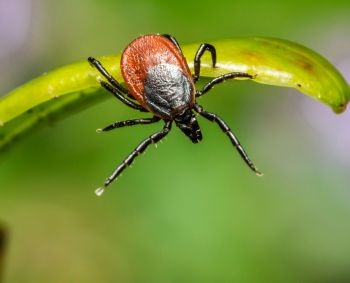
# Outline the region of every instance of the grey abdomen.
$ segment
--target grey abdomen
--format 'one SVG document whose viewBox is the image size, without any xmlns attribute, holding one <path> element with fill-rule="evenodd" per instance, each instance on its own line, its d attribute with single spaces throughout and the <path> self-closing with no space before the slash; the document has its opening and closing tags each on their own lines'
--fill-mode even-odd
<svg viewBox="0 0 350 283">
<path fill-rule="evenodd" d="M 175 65 L 167 64 L 159 64 L 149 69 L 144 86 L 144 93 L 145 101 L 152 112 L 166 119 L 172 119 L 184 110 L 192 106 L 194 99 L 193 89 L 190 81 L 183 73 L 180 68 Z"/>
</svg>

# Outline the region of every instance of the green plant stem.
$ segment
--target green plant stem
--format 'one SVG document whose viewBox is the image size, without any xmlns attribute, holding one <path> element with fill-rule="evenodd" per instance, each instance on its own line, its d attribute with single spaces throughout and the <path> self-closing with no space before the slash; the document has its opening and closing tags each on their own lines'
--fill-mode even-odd
<svg viewBox="0 0 350 283">
<path fill-rule="evenodd" d="M 313 51 L 298 44 L 280 39 L 255 37 L 220 40 L 211 42 L 217 49 L 217 68 L 212 68 L 210 54 L 205 54 L 201 60 L 201 77 L 212 78 L 230 72 L 245 72 L 254 76 L 253 81 L 264 84 L 296 88 L 303 93 L 328 105 L 337 113 L 344 111 L 350 98 L 350 90 L 347 83 L 339 72 L 325 59 Z M 97 71 L 84 61 L 68 65 L 52 71 L 41 76 L 14 90 L 0 99 L 0 149 L 4 148 L 25 133 L 36 127 L 58 120 L 109 97 L 99 86 L 99 80 L 103 79 Z M 105 56 L 98 58 L 108 71 L 119 81 L 123 81 L 119 67 L 120 55 L 114 56 Z M 193 59 L 200 43 L 181 46 L 184 54 L 192 71 L 193 71 Z"/>
</svg>

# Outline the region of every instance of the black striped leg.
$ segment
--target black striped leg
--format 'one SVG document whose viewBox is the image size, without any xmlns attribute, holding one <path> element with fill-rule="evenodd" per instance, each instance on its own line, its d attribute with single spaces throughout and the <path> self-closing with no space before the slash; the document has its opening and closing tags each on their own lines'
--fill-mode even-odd
<svg viewBox="0 0 350 283">
<path fill-rule="evenodd" d="M 156 116 L 151 117 L 153 118 L 136 119 L 123 121 L 117 122 L 116 122 L 105 127 L 101 129 L 97 129 L 96 131 L 99 132 L 109 131 L 117 128 L 121 128 L 121 127 L 137 125 L 142 124 L 149 124 L 157 122 L 161 119 L 160 118 Z"/>
<path fill-rule="evenodd" d="M 194 82 L 197 82 L 199 78 L 200 74 L 200 66 L 201 62 L 200 59 L 206 50 L 207 50 L 211 53 L 213 68 L 215 68 L 216 62 L 216 50 L 214 46 L 210 44 L 206 43 L 202 43 L 204 44 L 201 44 L 195 56 L 194 61 L 194 73 L 193 78 Z"/>
<path fill-rule="evenodd" d="M 122 87 L 120 83 L 108 73 L 108 72 L 102 65 L 98 60 L 92 57 L 89 57 L 88 59 L 89 63 L 93 66 L 107 79 L 109 83 L 119 90 L 120 92 L 124 94 L 128 94 L 128 90 Z"/>
<path fill-rule="evenodd" d="M 139 144 L 127 157 L 115 170 L 107 179 L 104 184 L 103 187 L 98 188 L 95 192 L 97 195 L 101 195 L 104 192 L 105 188 L 109 186 L 127 167 L 132 164 L 132 163 L 137 156 L 144 152 L 147 147 L 151 144 L 155 144 L 167 135 L 171 129 L 171 127 L 172 121 L 166 121 L 164 126 L 162 130 L 153 134 Z"/>
<path fill-rule="evenodd" d="M 181 47 L 180 46 L 176 39 L 171 35 L 167 34 L 162 34 L 162 36 L 170 40 L 181 52 L 182 53 Z"/>
<path fill-rule="evenodd" d="M 104 81 L 101 81 L 100 83 L 102 87 L 103 87 L 110 92 L 118 99 L 128 106 L 134 109 L 138 110 L 142 112 L 148 112 L 148 110 L 147 110 L 140 105 L 135 103 L 132 101 L 131 101 L 122 95 L 122 94 L 118 89 Z"/>
<path fill-rule="evenodd" d="M 238 140 L 228 126 L 220 117 L 213 113 L 205 111 L 200 105 L 196 104 L 195 104 L 194 108 L 196 112 L 197 112 L 202 116 L 211 121 L 217 123 L 224 133 L 228 136 L 232 143 L 234 145 L 241 156 L 246 163 L 255 174 L 262 177 L 262 173 L 258 170 L 250 159 Z"/>
<path fill-rule="evenodd" d="M 229 79 L 241 78 L 245 78 L 252 79 L 255 77 L 246 73 L 240 72 L 231 72 L 233 73 L 228 73 L 215 78 L 205 85 L 202 90 L 197 92 L 196 94 L 196 98 L 197 97 L 201 96 L 210 90 L 217 84 L 221 83 Z"/>
</svg>

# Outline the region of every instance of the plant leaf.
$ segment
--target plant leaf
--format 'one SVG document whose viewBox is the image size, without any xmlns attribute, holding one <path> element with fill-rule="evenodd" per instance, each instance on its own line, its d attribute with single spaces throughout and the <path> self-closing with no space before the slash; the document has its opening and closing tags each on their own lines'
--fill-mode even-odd
<svg viewBox="0 0 350 283">
<path fill-rule="evenodd" d="M 213 69 L 209 54 L 205 54 L 201 59 L 201 76 L 210 78 L 230 72 L 245 72 L 254 76 L 254 81 L 265 84 L 296 88 L 307 95 L 321 101 L 329 106 L 337 113 L 343 112 L 350 98 L 350 87 L 339 72 L 326 59 L 309 49 L 293 42 L 274 38 L 252 37 L 246 38 L 236 38 L 209 42 L 217 48 L 217 66 Z M 0 150 L 23 134 L 35 127 L 58 120 L 109 97 L 99 86 L 98 80 L 102 79 L 101 75 L 85 61 L 65 66 L 45 74 L 14 90 L 0 99 L 0 132 Z M 119 81 L 123 81 L 119 67 L 120 55 L 114 56 L 105 56 L 98 58 L 109 72 Z M 189 67 L 193 70 L 193 59 L 200 43 L 182 46 L 183 53 L 188 60 Z"/>
</svg>

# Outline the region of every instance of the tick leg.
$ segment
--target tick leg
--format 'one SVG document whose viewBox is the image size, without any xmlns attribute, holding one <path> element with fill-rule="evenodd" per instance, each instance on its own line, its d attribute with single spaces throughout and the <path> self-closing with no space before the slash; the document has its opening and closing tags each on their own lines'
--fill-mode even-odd
<svg viewBox="0 0 350 283">
<path fill-rule="evenodd" d="M 126 89 L 115 79 L 114 79 L 102 65 L 98 60 L 92 57 L 89 57 L 88 59 L 89 63 L 97 69 L 108 81 L 109 82 L 121 92 L 121 93 L 126 95 L 133 100 L 135 100 L 135 98 L 131 95 L 130 94 L 127 89 Z"/>
<path fill-rule="evenodd" d="M 181 47 L 180 46 L 176 39 L 171 35 L 167 34 L 162 34 L 163 37 L 165 37 L 171 41 L 172 41 L 172 42 L 181 52 L 182 53 Z"/>
<path fill-rule="evenodd" d="M 228 136 L 232 143 L 236 148 L 243 159 L 250 168 L 250 169 L 254 171 L 256 175 L 261 176 L 262 174 L 255 166 L 251 160 L 249 158 L 247 154 L 241 145 L 239 141 L 235 136 L 229 127 L 220 117 L 213 113 L 205 111 L 200 105 L 196 104 L 195 104 L 194 108 L 196 112 L 197 112 L 204 117 L 209 120 L 213 122 L 217 123 L 224 133 Z"/>
<path fill-rule="evenodd" d="M 127 90 L 123 87 L 121 85 L 116 79 L 111 76 L 108 72 L 102 65 L 98 60 L 92 57 L 89 57 L 88 59 L 89 63 L 97 69 L 108 81 L 109 82 L 122 93 L 124 94 L 128 94 L 128 90 Z"/>
<path fill-rule="evenodd" d="M 118 128 L 135 125 L 142 124 L 149 124 L 157 122 L 161 119 L 160 118 L 156 116 L 151 117 L 153 118 L 136 119 L 132 120 L 128 120 L 124 121 L 116 122 L 101 129 L 97 129 L 97 132 L 108 131 Z"/>
<path fill-rule="evenodd" d="M 200 66 L 201 62 L 200 59 L 206 50 L 207 50 L 211 53 L 212 59 L 213 68 L 215 68 L 216 62 L 216 50 L 214 46 L 210 44 L 206 43 L 202 43 L 204 44 L 201 44 L 195 56 L 194 61 L 194 72 L 193 78 L 194 82 L 197 82 L 199 78 L 200 74 Z"/>
<path fill-rule="evenodd" d="M 172 121 L 167 121 L 164 126 L 162 130 L 153 134 L 139 144 L 127 157 L 115 170 L 107 179 L 104 184 L 103 187 L 97 189 L 95 193 L 99 195 L 103 193 L 104 189 L 110 185 L 123 171 L 125 169 L 130 165 L 131 165 L 135 158 L 139 155 L 144 152 L 147 147 L 151 144 L 155 144 L 167 135 L 171 129 L 171 127 Z"/>
<path fill-rule="evenodd" d="M 102 87 L 103 87 L 110 92 L 118 99 L 128 106 L 134 109 L 138 110 L 142 112 L 148 112 L 148 110 L 147 110 L 140 105 L 133 102 L 128 99 L 122 95 L 122 93 L 116 88 L 107 83 L 108 82 L 101 81 L 100 83 Z"/>
<path fill-rule="evenodd" d="M 205 85 L 201 91 L 197 91 L 196 96 L 197 97 L 201 96 L 210 90 L 217 84 L 221 83 L 229 79 L 241 78 L 245 78 L 252 79 L 255 77 L 247 73 L 241 72 L 231 72 L 233 73 L 228 73 L 215 78 Z"/>
</svg>

